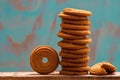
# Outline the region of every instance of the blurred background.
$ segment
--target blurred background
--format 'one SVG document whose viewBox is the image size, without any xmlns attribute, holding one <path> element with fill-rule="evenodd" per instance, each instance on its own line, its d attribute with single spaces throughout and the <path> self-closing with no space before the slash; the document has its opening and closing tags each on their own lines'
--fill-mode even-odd
<svg viewBox="0 0 120 80">
<path fill-rule="evenodd" d="M 119 72 L 120 70 L 120 0 L 0 0 L 0 71 L 30 71 L 32 70 L 29 64 L 29 57 L 31 53 L 31 52 L 36 46 L 43 45 L 49 45 L 59 52 L 61 48 L 57 46 L 57 42 L 61 40 L 60 38 L 56 36 L 56 34 L 60 29 L 59 24 L 61 23 L 61 19 L 57 16 L 63 9 L 64 8 L 68 7 L 82 9 L 88 10 L 92 12 L 94 14 L 88 18 L 92 21 L 91 30 L 92 34 L 90 36 L 93 40 L 93 41 L 89 46 L 91 47 L 91 51 L 89 54 L 91 58 L 89 62 L 90 66 L 98 62 L 103 61 L 107 61 L 113 63 L 118 69 Z M 59 71 L 60 67 L 58 67 Z"/>
</svg>

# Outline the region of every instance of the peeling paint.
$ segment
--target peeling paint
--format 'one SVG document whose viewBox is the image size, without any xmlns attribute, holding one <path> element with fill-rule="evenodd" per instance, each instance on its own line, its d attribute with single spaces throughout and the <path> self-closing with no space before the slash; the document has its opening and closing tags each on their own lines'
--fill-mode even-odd
<svg viewBox="0 0 120 80">
<path fill-rule="evenodd" d="M 3 25 L 0 21 L 0 30 L 3 30 Z"/>
</svg>

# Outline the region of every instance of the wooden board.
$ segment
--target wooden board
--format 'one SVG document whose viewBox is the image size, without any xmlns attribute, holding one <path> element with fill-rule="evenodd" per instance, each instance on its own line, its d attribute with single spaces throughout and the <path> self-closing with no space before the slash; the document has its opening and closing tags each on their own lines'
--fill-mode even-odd
<svg viewBox="0 0 120 80">
<path fill-rule="evenodd" d="M 0 80 L 120 80 L 120 72 L 117 72 L 113 75 L 100 75 L 102 76 L 96 75 L 71 75 L 73 76 L 69 75 L 59 75 L 59 73 L 57 72 L 52 73 L 48 75 L 41 75 L 35 72 L 1 72 L 0 75 Z"/>
</svg>

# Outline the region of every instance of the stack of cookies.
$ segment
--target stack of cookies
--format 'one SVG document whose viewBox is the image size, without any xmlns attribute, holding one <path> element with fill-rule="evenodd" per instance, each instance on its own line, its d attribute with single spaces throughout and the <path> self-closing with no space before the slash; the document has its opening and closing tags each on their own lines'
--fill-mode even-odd
<svg viewBox="0 0 120 80">
<path fill-rule="evenodd" d="M 87 44 L 91 43 L 92 40 L 87 37 L 91 32 L 90 31 L 90 22 L 87 17 L 92 15 L 92 13 L 88 11 L 75 9 L 71 8 L 64 8 L 62 12 L 59 15 L 60 18 L 62 18 L 62 23 L 60 24 L 61 30 L 56 34 L 63 39 L 61 40 L 63 41 L 58 42 L 58 46 L 62 47 L 61 48 L 61 52 L 60 50 L 59 55 L 61 56 L 61 60 L 60 62 L 62 69 L 60 72 L 60 74 L 75 75 L 83 75 L 88 74 L 89 66 L 88 67 L 88 62 L 90 58 L 89 59 L 88 53 L 90 52 L 90 48 L 86 46 L 88 45 Z"/>
</svg>

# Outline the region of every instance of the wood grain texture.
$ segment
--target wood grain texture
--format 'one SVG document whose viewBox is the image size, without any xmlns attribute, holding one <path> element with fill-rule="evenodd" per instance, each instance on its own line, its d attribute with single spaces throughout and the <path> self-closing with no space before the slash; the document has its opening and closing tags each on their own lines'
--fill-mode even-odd
<svg viewBox="0 0 120 80">
<path fill-rule="evenodd" d="M 120 80 L 120 72 L 117 72 L 113 75 L 100 75 L 102 76 L 94 75 L 72 75 L 74 76 L 68 75 L 59 75 L 59 72 L 55 72 L 48 75 L 41 75 L 35 72 L 1 72 L 0 75 L 0 80 Z"/>
</svg>

